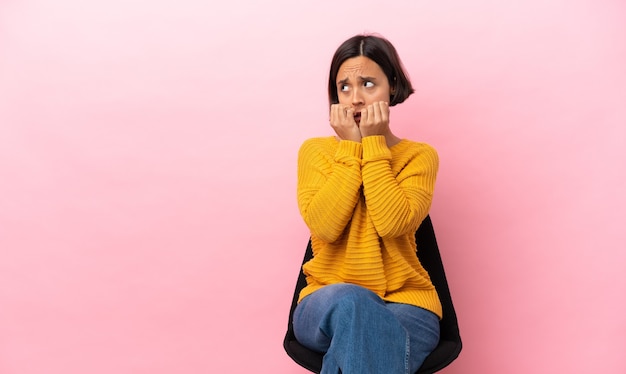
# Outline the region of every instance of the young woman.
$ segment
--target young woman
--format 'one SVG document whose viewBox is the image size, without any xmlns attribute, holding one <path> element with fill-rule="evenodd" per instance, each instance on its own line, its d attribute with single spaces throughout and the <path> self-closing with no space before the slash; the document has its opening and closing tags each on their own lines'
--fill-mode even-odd
<svg viewBox="0 0 626 374">
<path fill-rule="evenodd" d="M 298 160 L 298 201 L 301 214 L 310 230 L 314 257 L 302 267 L 307 277 L 307 285 L 301 292 L 293 323 L 295 335 L 300 343 L 324 354 L 322 374 L 414 373 L 438 343 L 441 306 L 437 293 L 416 255 L 415 232 L 430 210 L 438 165 L 438 155 L 430 145 L 398 138 L 390 128 L 390 107 L 404 102 L 414 91 L 395 49 L 387 39 L 371 35 L 357 35 L 347 40 L 337 49 L 331 62 L 329 80 L 330 124 L 335 136 L 308 139 L 301 147 Z"/>
</svg>

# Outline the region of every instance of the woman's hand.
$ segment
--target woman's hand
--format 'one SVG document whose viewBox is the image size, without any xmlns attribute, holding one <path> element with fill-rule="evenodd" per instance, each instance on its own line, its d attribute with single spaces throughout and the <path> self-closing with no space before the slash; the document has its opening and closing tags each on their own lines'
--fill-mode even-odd
<svg viewBox="0 0 626 374">
<path fill-rule="evenodd" d="M 364 137 L 374 135 L 387 135 L 389 131 L 389 112 L 390 114 L 389 106 L 387 102 L 380 101 L 372 104 L 362 109 L 359 127 L 361 136 Z"/>
<path fill-rule="evenodd" d="M 361 133 L 357 124 L 354 118 L 354 110 L 347 106 L 340 104 L 332 104 L 330 112 L 330 124 L 338 136 L 342 140 L 349 140 L 357 142 L 361 142 Z"/>
</svg>

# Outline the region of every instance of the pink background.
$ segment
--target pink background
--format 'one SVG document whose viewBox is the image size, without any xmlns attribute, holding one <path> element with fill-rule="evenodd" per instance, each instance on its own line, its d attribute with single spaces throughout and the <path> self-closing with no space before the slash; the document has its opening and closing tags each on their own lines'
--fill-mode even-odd
<svg viewBox="0 0 626 374">
<path fill-rule="evenodd" d="M 295 204 L 296 152 L 304 138 L 329 134 L 325 88 L 330 57 L 340 42 L 358 32 L 375 31 L 389 38 L 397 47 L 418 91 L 408 102 L 392 110 L 392 126 L 400 136 L 432 143 L 440 152 L 441 168 L 431 212 L 457 310 L 465 347 L 459 359 L 444 373 L 626 373 L 626 254 L 626 40 L 626 4 L 620 0 L 430 1 L 305 1 L 226 2 L 147 0 L 80 1 L 4 0 L 0 8 L 0 374 L 199 373 L 306 373 L 288 358 L 281 347 L 293 287 L 308 235 Z"/>
</svg>

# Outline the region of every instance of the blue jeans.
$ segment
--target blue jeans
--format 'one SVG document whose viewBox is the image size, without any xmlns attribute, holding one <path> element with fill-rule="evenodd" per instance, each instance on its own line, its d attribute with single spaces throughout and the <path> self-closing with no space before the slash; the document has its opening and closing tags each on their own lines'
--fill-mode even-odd
<svg viewBox="0 0 626 374">
<path fill-rule="evenodd" d="M 341 283 L 326 286 L 305 297 L 298 305 L 294 313 L 293 325 L 295 336 L 301 344 L 313 350 L 325 353 L 321 374 L 341 374 L 397 373 L 409 374 L 417 371 L 427 356 L 437 346 L 439 339 L 439 319 L 434 313 L 412 305 L 386 302 L 374 293 L 363 287 L 351 284 Z"/>
</svg>

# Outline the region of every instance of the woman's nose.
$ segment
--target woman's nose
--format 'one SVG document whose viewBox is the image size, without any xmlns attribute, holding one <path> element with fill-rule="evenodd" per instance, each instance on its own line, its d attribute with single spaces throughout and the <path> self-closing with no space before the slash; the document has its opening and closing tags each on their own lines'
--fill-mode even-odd
<svg viewBox="0 0 626 374">
<path fill-rule="evenodd" d="M 359 89 L 355 89 L 353 90 L 352 99 L 352 104 L 355 105 L 362 105 L 363 103 L 363 98 L 361 93 Z"/>
</svg>

